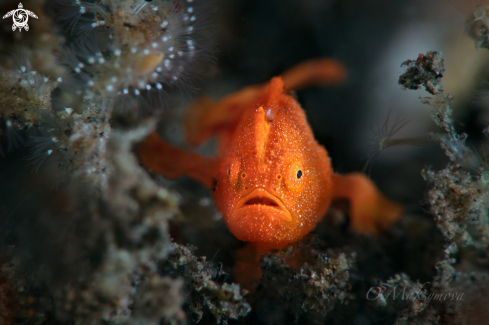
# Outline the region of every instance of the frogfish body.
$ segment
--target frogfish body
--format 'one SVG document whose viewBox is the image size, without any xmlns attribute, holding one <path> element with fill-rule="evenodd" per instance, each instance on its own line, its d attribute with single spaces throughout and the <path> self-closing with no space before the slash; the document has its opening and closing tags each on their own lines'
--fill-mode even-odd
<svg viewBox="0 0 489 325">
<path fill-rule="evenodd" d="M 222 213 L 224 220 L 232 233 L 240 240 L 248 242 L 261 242 L 271 244 L 279 244 L 293 242 L 310 232 L 326 212 L 332 198 L 332 171 L 330 161 L 324 148 L 317 143 L 314 138 L 303 111 L 292 97 L 283 93 L 283 80 L 278 77 L 271 80 L 269 87 L 269 94 L 245 111 L 237 126 L 226 151 L 221 155 L 214 194 L 217 207 Z"/>
<path fill-rule="evenodd" d="M 350 200 L 350 225 L 354 230 L 369 234 L 375 234 L 390 227 L 402 214 L 401 206 L 385 198 L 376 187 L 365 175 L 358 173 L 339 175 L 334 173 L 326 150 L 315 140 L 304 113 L 295 99 L 288 94 L 289 90 L 316 83 L 333 83 L 341 81 L 345 75 L 343 67 L 335 60 L 317 59 L 304 63 L 263 85 L 248 87 L 215 103 L 207 99 L 199 100 L 193 105 L 185 122 L 188 143 L 198 144 L 217 134 L 219 138 L 219 151 L 217 157 L 209 158 L 169 145 L 154 132 L 140 145 L 140 160 L 147 168 L 171 178 L 187 175 L 201 182 L 211 190 L 217 207 L 230 231 L 240 240 L 252 243 L 258 247 L 279 248 L 296 241 L 311 231 L 326 213 L 332 200 L 341 198 Z"/>
</svg>

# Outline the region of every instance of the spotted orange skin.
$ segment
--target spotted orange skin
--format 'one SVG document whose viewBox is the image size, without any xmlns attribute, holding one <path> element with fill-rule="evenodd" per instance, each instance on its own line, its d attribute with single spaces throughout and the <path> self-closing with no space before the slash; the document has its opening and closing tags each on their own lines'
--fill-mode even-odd
<svg viewBox="0 0 489 325">
<path fill-rule="evenodd" d="M 222 212 L 223 218 L 231 232 L 240 240 L 248 242 L 266 243 L 272 246 L 278 246 L 295 241 L 311 231 L 326 212 L 330 204 L 332 196 L 331 165 L 325 149 L 316 142 L 302 109 L 292 97 L 283 93 L 283 84 L 281 78 L 273 78 L 270 84 L 270 92 L 274 98 L 266 98 L 256 103 L 243 115 L 236 128 L 231 141 L 219 164 L 219 172 L 216 177 L 217 185 L 213 194 L 218 210 Z M 257 189 L 263 189 L 280 200 L 291 215 L 291 221 L 284 220 L 279 209 L 258 204 L 237 208 L 239 200 Z M 257 130 L 261 125 L 267 123 L 270 133 L 263 137 Z M 263 142 L 263 150 L 257 146 L 259 142 Z M 297 178 L 297 171 L 301 171 L 301 178 Z"/>
<path fill-rule="evenodd" d="M 253 261 L 257 262 L 260 254 L 274 248 L 282 248 L 309 233 L 323 216 L 334 199 L 349 199 L 350 227 L 355 231 L 367 234 L 377 234 L 389 228 L 401 217 L 403 209 L 400 205 L 387 199 L 367 177 L 359 172 L 342 175 L 333 173 L 330 161 L 325 149 L 316 142 L 303 111 L 297 102 L 288 94 L 290 90 L 313 84 L 331 84 L 345 80 L 345 68 L 336 60 L 319 58 L 307 61 L 296 66 L 265 84 L 246 87 L 214 103 L 209 98 L 201 98 L 192 105 L 185 121 L 187 143 L 193 145 L 201 144 L 213 136 L 219 137 L 217 157 L 207 157 L 172 146 L 163 140 L 154 131 L 141 143 L 139 153 L 144 166 L 171 179 L 187 175 L 199 181 L 212 191 L 216 205 L 230 231 L 240 240 L 251 243 L 254 248 Z"/>
</svg>

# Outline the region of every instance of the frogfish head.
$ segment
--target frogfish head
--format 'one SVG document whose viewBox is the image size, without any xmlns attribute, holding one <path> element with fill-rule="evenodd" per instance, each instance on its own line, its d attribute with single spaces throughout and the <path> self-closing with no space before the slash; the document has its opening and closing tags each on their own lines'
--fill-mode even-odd
<svg viewBox="0 0 489 325">
<path fill-rule="evenodd" d="M 240 240 L 259 243 L 278 248 L 287 243 L 294 242 L 312 230 L 330 205 L 332 169 L 326 151 L 315 140 L 306 120 L 305 115 L 297 102 L 290 96 L 283 93 L 284 86 L 280 77 L 271 79 L 266 95 L 245 113 L 239 122 L 227 151 L 222 154 L 220 162 L 220 173 L 216 178 L 217 185 L 214 194 L 217 207 L 223 214 L 223 218 L 231 232 Z"/>
</svg>

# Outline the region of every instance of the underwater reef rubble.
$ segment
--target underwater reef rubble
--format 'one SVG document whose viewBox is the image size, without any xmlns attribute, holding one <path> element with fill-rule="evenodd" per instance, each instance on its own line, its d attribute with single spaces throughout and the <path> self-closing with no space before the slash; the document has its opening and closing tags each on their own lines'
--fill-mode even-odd
<svg viewBox="0 0 489 325">
<path fill-rule="evenodd" d="M 402 88 L 415 90 L 424 87 L 433 97 L 421 99 L 428 105 L 436 128 L 428 137 L 438 143 L 448 159 L 444 168 L 425 167 L 421 172 L 426 184 L 422 216 L 412 213 L 378 238 L 354 233 L 347 228 L 347 215 L 334 207 L 312 235 L 285 249 L 260 257 L 261 277 L 255 290 L 246 290 L 233 280 L 234 255 L 242 246 L 214 216 L 204 216 L 204 208 L 211 210 L 203 195 L 198 204 L 185 206 L 186 180 L 169 185 L 140 166 L 135 147 L 160 124 L 161 107 L 169 108 L 175 95 L 193 96 L 199 77 L 208 75 L 216 54 L 212 27 L 213 9 L 197 1 L 34 0 L 25 5 L 43 20 L 21 36 L 2 29 L 0 47 L 0 324 L 268 324 L 486 324 L 489 315 L 486 307 L 489 294 L 489 167 L 483 148 L 487 148 L 488 134 L 477 152 L 468 142 L 468 136 L 458 126 L 453 115 L 454 97 L 443 92 L 442 81 L 446 73 L 441 51 L 430 51 L 402 64 L 406 69 L 398 81 Z M 486 47 L 487 28 L 477 22 L 480 40 L 475 46 Z M 196 223 L 182 212 L 187 210 L 202 219 Z"/>
<path fill-rule="evenodd" d="M 438 79 L 443 77 L 445 72 L 445 68 L 443 64 L 443 60 L 440 53 L 435 51 L 429 51 L 426 55 L 420 54 L 416 60 L 408 60 L 402 63 L 400 67 L 406 67 L 406 72 L 399 77 L 399 83 L 403 89 L 408 89 L 417 90 L 423 85 L 427 91 L 433 95 L 437 94 L 439 90 L 439 84 Z"/>
<path fill-rule="evenodd" d="M 400 76 L 399 83 L 403 88 L 418 89 L 420 84 L 424 84 L 427 91 L 436 96 L 432 98 L 422 98 L 423 103 L 432 106 L 431 118 L 440 130 L 432 133 L 431 137 L 437 140 L 449 159 L 448 165 L 444 169 L 437 171 L 427 168 L 422 171 L 422 175 L 429 185 L 426 195 L 426 203 L 444 240 L 444 249 L 435 265 L 436 273 L 432 280 L 425 283 L 413 283 L 407 275 L 401 274 L 385 282 L 381 282 L 374 292 L 379 305 L 386 306 L 401 302 L 403 312 L 398 314 L 395 324 L 456 324 L 470 320 L 475 324 L 482 324 L 485 311 L 481 308 L 468 313 L 468 306 L 478 299 L 485 300 L 483 292 L 487 292 L 486 272 L 456 270 L 458 266 L 468 263 L 487 268 L 487 249 L 489 242 L 488 212 L 489 208 L 489 194 L 487 190 L 487 181 L 483 175 L 486 167 L 483 160 L 479 160 L 475 175 L 470 164 L 476 154 L 466 144 L 467 135 L 456 131 L 451 106 L 454 100 L 453 95 L 444 95 L 441 79 L 445 70 L 441 52 L 431 51 L 424 55 L 420 54 L 416 61 L 409 60 L 400 65 L 407 67 L 406 72 Z M 385 295 L 390 296 L 391 300 L 384 298 Z M 478 254 L 479 258 L 474 260 L 474 256 Z M 463 289 L 459 283 L 465 283 Z M 395 299 L 402 293 L 401 299 Z"/>
<path fill-rule="evenodd" d="M 183 309 L 185 285 L 181 278 L 163 276 L 158 262 L 167 259 L 171 245 L 168 223 L 179 212 L 176 196 L 155 183 L 141 167 L 133 153 L 133 147 L 155 128 L 155 119 L 140 119 L 131 124 L 128 117 L 142 116 L 138 107 L 148 108 L 151 104 L 164 102 L 163 87 L 188 92 L 193 88 L 191 75 L 199 74 L 203 62 L 214 60 L 212 40 L 200 35 L 207 32 L 206 20 L 211 11 L 199 4 L 182 6 L 175 2 L 160 1 L 134 8 L 133 1 L 60 1 L 48 3 L 38 1 L 29 9 L 44 14 L 45 24 L 30 30 L 29 38 L 46 40 L 50 42 L 18 43 L 13 58 L 7 58 L 1 68 L 0 105 L 2 153 L 11 155 L 14 150 L 28 152 L 27 166 L 10 174 L 13 179 L 23 173 L 40 172 L 31 178 L 29 190 L 16 194 L 25 196 L 14 213 L 2 213 L 1 290 L 0 310 L 10 311 L 0 315 L 0 323 L 5 324 L 28 322 L 33 324 L 92 323 L 157 323 L 162 319 L 174 323 L 187 323 Z M 238 317 L 247 313 L 246 301 L 239 313 L 220 307 L 218 317 Z M 239 298 L 239 286 L 223 283 L 215 286 Z M 23 205 L 24 201 L 33 201 L 38 208 L 33 211 Z M 121 111 L 119 127 L 114 107 Z M 206 40 L 205 49 L 200 42 L 202 38 Z"/>
<path fill-rule="evenodd" d="M 221 269 L 207 262 L 205 257 L 198 257 L 194 255 L 192 248 L 176 244 L 172 244 L 168 258 L 160 263 L 160 269 L 162 273 L 183 277 L 192 293 L 189 303 L 191 311 L 191 318 L 193 322 L 198 323 L 201 319 L 203 315 L 203 309 L 206 308 L 216 317 L 218 323 L 226 323 L 228 319 L 236 319 L 247 315 L 251 308 L 244 298 L 246 291 L 242 291 L 238 284 L 230 284 L 225 282 L 229 275 Z"/>
<path fill-rule="evenodd" d="M 254 299 L 266 301 L 272 299 L 279 301 L 278 306 L 283 310 L 276 310 L 274 314 L 280 314 L 285 323 L 287 317 L 293 316 L 297 322 L 319 322 L 338 304 L 346 303 L 346 300 L 351 299 L 350 292 L 351 288 L 350 279 L 350 271 L 355 259 L 355 253 L 348 255 L 342 252 L 334 252 L 333 250 L 321 251 L 314 249 L 314 245 L 318 245 L 317 240 L 307 243 L 300 243 L 296 246 L 291 246 L 288 250 L 271 252 L 268 256 L 262 256 L 260 264 L 263 273 Z M 296 268 L 289 266 L 286 261 L 292 253 L 304 260 Z M 269 318 L 265 322 L 278 321 L 263 313 L 263 318 Z"/>
</svg>

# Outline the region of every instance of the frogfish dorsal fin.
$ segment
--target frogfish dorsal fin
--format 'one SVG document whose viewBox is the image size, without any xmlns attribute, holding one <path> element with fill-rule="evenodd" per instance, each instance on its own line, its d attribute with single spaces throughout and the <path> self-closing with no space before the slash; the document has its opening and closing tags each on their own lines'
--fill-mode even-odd
<svg viewBox="0 0 489 325">
<path fill-rule="evenodd" d="M 281 77 L 275 77 L 271 79 L 271 80 L 268 86 L 268 93 L 265 99 L 264 105 L 265 115 L 268 122 L 272 122 L 276 114 L 280 107 L 280 98 L 284 91 L 284 83 Z"/>
<path fill-rule="evenodd" d="M 265 159 L 265 151 L 269 136 L 270 131 L 270 127 L 269 123 L 272 122 L 280 107 L 280 98 L 284 91 L 284 83 L 281 77 L 273 77 L 268 85 L 268 92 L 265 96 L 263 103 L 257 110 L 255 116 L 255 137 L 257 158 L 259 167 L 266 164 Z"/>
<path fill-rule="evenodd" d="M 270 129 L 268 122 L 266 118 L 266 114 L 264 109 L 261 105 L 257 111 L 255 117 L 255 136 L 256 150 L 258 162 L 258 166 L 262 166 L 266 164 L 265 156 L 266 146 L 269 137 Z"/>
</svg>

